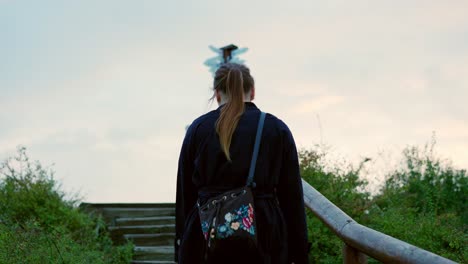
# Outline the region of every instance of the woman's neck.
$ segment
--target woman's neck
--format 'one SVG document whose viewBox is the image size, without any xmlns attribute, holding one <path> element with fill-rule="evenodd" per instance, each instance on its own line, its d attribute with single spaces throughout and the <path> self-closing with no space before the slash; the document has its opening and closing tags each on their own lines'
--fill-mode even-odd
<svg viewBox="0 0 468 264">
<path fill-rule="evenodd" d="M 225 102 L 226 104 L 228 100 L 225 98 L 223 97 L 222 96 L 220 101 L 218 101 L 218 105 L 220 106 L 225 104 Z M 249 95 L 244 95 L 244 103 L 247 102 L 251 102 L 252 100 L 251 101 L 251 96 Z"/>
</svg>

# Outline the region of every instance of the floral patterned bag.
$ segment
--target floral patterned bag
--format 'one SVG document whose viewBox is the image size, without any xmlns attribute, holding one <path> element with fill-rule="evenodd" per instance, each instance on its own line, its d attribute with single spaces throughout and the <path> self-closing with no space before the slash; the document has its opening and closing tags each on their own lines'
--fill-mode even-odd
<svg viewBox="0 0 468 264">
<path fill-rule="evenodd" d="M 263 126 L 266 114 L 261 111 L 249 173 L 246 186 L 225 192 L 217 196 L 210 199 L 202 205 L 198 204 L 200 220 L 203 235 L 207 242 L 207 253 L 211 252 L 224 245 L 241 245 L 251 248 L 256 248 L 257 244 L 257 234 L 253 194 L 251 188 L 255 186 L 254 179 L 254 175 Z"/>
</svg>

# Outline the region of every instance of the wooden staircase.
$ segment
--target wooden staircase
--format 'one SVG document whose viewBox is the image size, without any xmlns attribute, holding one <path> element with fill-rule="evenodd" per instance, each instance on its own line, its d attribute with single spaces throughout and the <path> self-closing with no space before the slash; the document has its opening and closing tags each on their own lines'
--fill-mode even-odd
<svg viewBox="0 0 468 264">
<path fill-rule="evenodd" d="M 137 264 L 164 263 L 174 263 L 175 215 L 175 204 L 96 204 L 84 203 L 80 206 L 88 211 L 93 211 L 101 214 L 108 225 L 112 240 L 117 244 L 122 244 L 129 240 L 133 242 L 134 246 L 134 256 L 131 263 Z"/>
<path fill-rule="evenodd" d="M 117 245 L 129 240 L 134 242 L 134 257 L 131 263 L 138 264 L 155 264 L 174 263 L 175 215 L 175 204 L 94 204 L 84 203 L 79 206 L 86 211 L 100 213 L 108 224 L 111 237 Z M 367 255 L 384 263 L 405 263 L 424 264 L 429 263 L 454 264 L 455 262 L 414 246 L 405 242 L 358 224 L 311 186 L 303 180 L 304 202 L 306 207 L 335 233 L 344 242 L 343 253 L 344 263 L 367 263 Z"/>
</svg>

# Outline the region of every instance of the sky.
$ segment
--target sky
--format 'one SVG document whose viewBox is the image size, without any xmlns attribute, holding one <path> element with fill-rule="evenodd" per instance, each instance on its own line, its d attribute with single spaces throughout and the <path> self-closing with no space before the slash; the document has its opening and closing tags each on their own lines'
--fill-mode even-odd
<svg viewBox="0 0 468 264">
<path fill-rule="evenodd" d="M 256 103 L 262 110 L 276 115 L 290 127 L 299 148 L 308 149 L 317 144 L 327 145 L 332 153 L 352 163 L 371 157 L 376 167 L 390 167 L 397 163 L 397 154 L 408 145 L 422 146 L 436 137 L 436 153 L 458 168 L 468 168 L 468 7 L 468 1 L 369 1 L 252 1 L 240 0 L 235 2 L 139 0 L 129 1 L 38 1 L 0 0 L 0 160 L 13 156 L 18 146 L 25 146 L 30 157 L 52 167 L 57 178 L 68 192 L 79 192 L 86 202 L 174 202 L 178 155 L 186 127 L 198 116 L 218 107 L 210 102 L 212 77 L 203 61 L 216 55 L 207 46 L 221 47 L 232 43 L 250 50 L 241 55 L 256 81 Z"/>
</svg>

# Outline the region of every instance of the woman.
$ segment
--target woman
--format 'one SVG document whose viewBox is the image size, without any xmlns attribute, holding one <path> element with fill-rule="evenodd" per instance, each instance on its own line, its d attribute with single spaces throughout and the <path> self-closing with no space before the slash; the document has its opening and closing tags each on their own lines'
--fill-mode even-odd
<svg viewBox="0 0 468 264">
<path fill-rule="evenodd" d="M 260 111 L 252 101 L 255 96 L 254 80 L 246 66 L 233 63 L 224 63 L 216 72 L 214 80 L 214 95 L 220 107 L 196 119 L 188 128 L 180 154 L 177 179 L 176 212 L 176 230 L 175 259 L 180 263 L 204 263 L 206 255 L 206 243 L 202 234 L 196 202 L 199 198 L 202 203 L 209 198 L 225 191 L 240 187 L 246 184 Z M 271 114 L 267 114 L 265 121 L 255 173 L 256 186 L 253 190 L 255 203 L 255 215 L 257 223 L 258 247 L 255 254 L 248 254 L 232 249 L 231 253 L 223 252 L 221 260 L 208 257 L 208 263 L 307 263 L 308 244 L 302 188 L 296 147 L 291 132 L 283 122 Z"/>
</svg>

